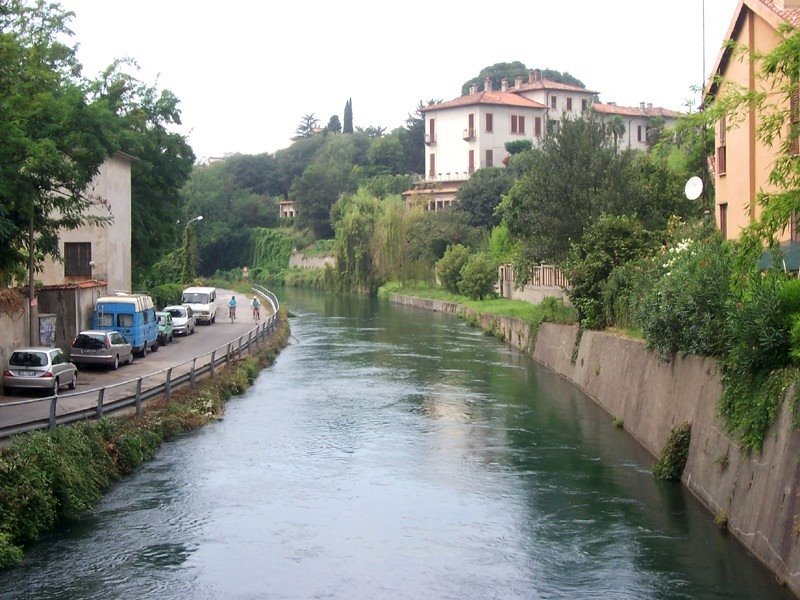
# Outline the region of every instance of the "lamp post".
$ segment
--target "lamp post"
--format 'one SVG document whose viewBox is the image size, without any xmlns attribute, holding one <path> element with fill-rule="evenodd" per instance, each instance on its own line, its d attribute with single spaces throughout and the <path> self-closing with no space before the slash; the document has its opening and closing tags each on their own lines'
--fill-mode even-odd
<svg viewBox="0 0 800 600">
<path fill-rule="evenodd" d="M 196 250 L 194 238 L 190 226 L 193 222 L 203 220 L 203 216 L 199 215 L 191 219 L 186 223 L 184 231 L 184 245 L 183 249 L 184 253 L 182 271 L 181 275 L 184 282 L 189 283 L 196 277 L 195 268 L 195 258 Z"/>
</svg>

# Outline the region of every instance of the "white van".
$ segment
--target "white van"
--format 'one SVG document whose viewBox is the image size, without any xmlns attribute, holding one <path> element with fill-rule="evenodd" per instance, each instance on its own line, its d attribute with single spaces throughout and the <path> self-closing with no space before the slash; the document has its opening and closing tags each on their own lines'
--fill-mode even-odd
<svg viewBox="0 0 800 600">
<path fill-rule="evenodd" d="M 182 293 L 181 303 L 191 307 L 197 322 L 201 322 L 207 324 L 215 323 L 217 312 L 217 299 L 216 288 L 212 287 L 190 287 L 185 289 Z"/>
</svg>

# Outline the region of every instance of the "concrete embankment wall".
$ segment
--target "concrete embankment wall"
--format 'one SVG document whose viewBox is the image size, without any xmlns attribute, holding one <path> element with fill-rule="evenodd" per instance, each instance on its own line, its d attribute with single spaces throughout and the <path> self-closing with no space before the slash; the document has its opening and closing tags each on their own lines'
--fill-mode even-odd
<svg viewBox="0 0 800 600">
<path fill-rule="evenodd" d="M 515 319 L 473 314 L 485 329 L 502 333 L 505 340 L 570 381 L 600 405 L 614 418 L 624 421 L 624 428 L 655 457 L 660 455 L 673 427 L 685 422 L 692 423 L 691 446 L 682 481 L 714 516 L 727 519 L 727 527 L 755 556 L 769 567 L 796 595 L 800 594 L 800 433 L 793 427 L 790 402 L 784 402 L 759 454 L 749 455 L 738 448 L 736 437 L 726 434 L 723 420 L 717 416 L 717 404 L 722 390 L 717 361 L 695 357 L 679 358 L 669 362 L 662 362 L 639 341 L 603 332 L 585 331 L 581 337 L 575 363 L 571 361 L 578 331 L 576 326 L 542 323 L 531 353 L 528 324 Z M 395 295 L 393 302 L 455 314 L 460 308 L 455 304 Z"/>
</svg>

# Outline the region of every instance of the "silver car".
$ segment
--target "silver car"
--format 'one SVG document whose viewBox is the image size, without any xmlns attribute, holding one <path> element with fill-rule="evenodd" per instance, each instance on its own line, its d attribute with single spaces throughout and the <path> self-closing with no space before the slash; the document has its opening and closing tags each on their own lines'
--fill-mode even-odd
<svg viewBox="0 0 800 600">
<path fill-rule="evenodd" d="M 132 346 L 118 331 L 94 330 L 82 331 L 73 341 L 70 350 L 70 360 L 79 365 L 106 365 L 115 370 L 119 367 L 120 363 L 131 364 L 135 361 Z"/>
<path fill-rule="evenodd" d="M 44 391 L 55 395 L 64 384 L 73 391 L 76 386 L 78 373 L 77 368 L 60 348 L 38 347 L 17 348 L 11 354 L 3 374 L 3 388 L 5 395 L 15 389 L 23 389 Z"/>
<path fill-rule="evenodd" d="M 162 312 L 166 312 L 171 314 L 173 322 L 173 333 L 176 335 L 188 335 L 194 333 L 196 325 L 195 316 L 191 307 L 182 305 L 171 305 L 164 308 Z"/>
</svg>

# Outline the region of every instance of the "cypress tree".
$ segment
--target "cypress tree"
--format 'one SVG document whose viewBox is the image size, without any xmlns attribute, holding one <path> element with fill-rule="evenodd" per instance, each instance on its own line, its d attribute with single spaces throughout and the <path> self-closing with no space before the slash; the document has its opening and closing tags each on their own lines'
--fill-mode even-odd
<svg viewBox="0 0 800 600">
<path fill-rule="evenodd" d="M 353 128 L 352 101 L 352 99 L 348 99 L 344 109 L 344 120 L 342 130 L 343 133 L 353 133 L 354 129 Z"/>
</svg>

